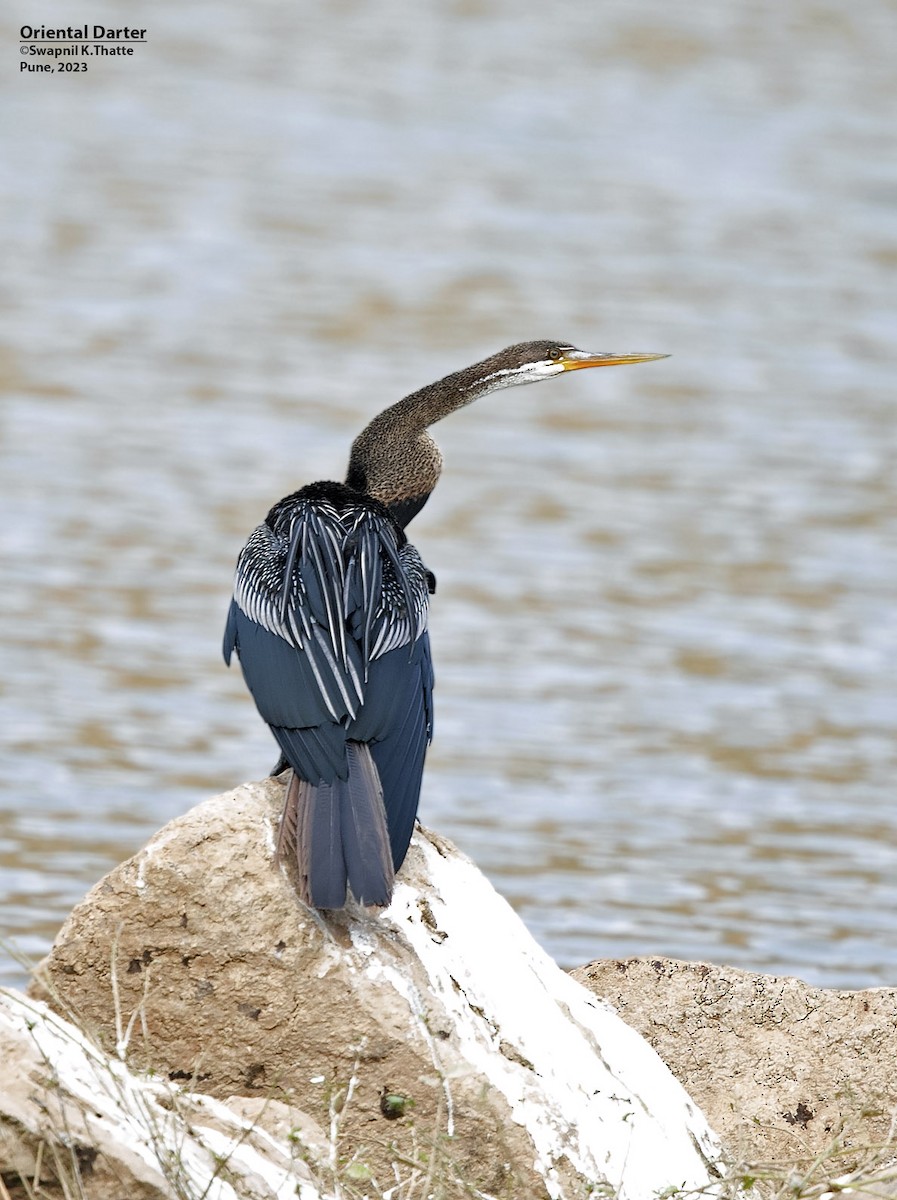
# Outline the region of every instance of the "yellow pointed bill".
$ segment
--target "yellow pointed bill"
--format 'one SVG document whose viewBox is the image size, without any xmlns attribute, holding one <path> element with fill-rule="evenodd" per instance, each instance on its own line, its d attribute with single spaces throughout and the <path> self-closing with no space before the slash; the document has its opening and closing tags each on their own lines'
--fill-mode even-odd
<svg viewBox="0 0 897 1200">
<path fill-rule="evenodd" d="M 597 367 L 632 364 L 668 358 L 669 354 L 632 352 L 619 354 L 609 353 L 592 354 L 587 352 L 574 350 L 567 353 L 560 360 L 564 370 L 573 370 Z"/>
</svg>

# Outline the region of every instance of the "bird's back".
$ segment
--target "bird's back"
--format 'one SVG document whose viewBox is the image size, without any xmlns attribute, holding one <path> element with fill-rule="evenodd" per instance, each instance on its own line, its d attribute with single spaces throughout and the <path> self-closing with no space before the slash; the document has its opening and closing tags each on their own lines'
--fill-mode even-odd
<svg viewBox="0 0 897 1200">
<path fill-rule="evenodd" d="M 279 502 L 250 537 L 239 557 L 224 644 L 225 659 L 236 649 L 248 687 L 297 778 L 315 792 L 311 799 L 322 809 L 308 827 L 325 828 L 325 810 L 363 798 L 373 778 L 381 789 L 391 857 L 396 869 L 404 858 L 416 814 L 424 757 L 432 729 L 432 673 L 426 624 L 430 579 L 420 557 L 383 504 L 340 483 L 312 484 Z M 377 840 L 363 820 L 360 837 Z M 340 890 L 338 884 L 326 888 L 329 901 Z"/>
</svg>

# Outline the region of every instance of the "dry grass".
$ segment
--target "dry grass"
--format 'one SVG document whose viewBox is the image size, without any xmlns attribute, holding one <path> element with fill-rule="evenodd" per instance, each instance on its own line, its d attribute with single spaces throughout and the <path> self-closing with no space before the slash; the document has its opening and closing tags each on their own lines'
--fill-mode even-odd
<svg viewBox="0 0 897 1200">
<path fill-rule="evenodd" d="M 118 995 L 117 942 L 111 949 L 111 972 L 116 1021 L 116 1057 L 95 1049 L 90 1059 L 102 1094 L 113 1097 L 123 1113 L 136 1118 L 154 1152 L 160 1173 L 176 1200 L 208 1200 L 223 1193 L 240 1197 L 244 1169 L 238 1155 L 245 1142 L 259 1132 L 261 1125 L 235 1119 L 224 1150 L 212 1146 L 197 1127 L 197 1101 L 190 1090 L 140 1071 L 123 1072 L 135 1034 L 147 1041 L 144 1007 L 152 972 L 145 973 L 143 1000 L 125 1020 Z M 349 1078 L 329 1093 L 325 1154 L 314 1155 L 295 1129 L 280 1148 L 286 1162 L 280 1180 L 298 1195 L 300 1185 L 309 1186 L 308 1170 L 321 1197 L 330 1200 L 495 1200 L 469 1184 L 454 1157 L 441 1100 L 431 1129 L 412 1128 L 412 1152 L 402 1154 L 392 1147 L 392 1179 L 376 1178 L 365 1158 L 365 1147 L 346 1148 L 343 1129 L 358 1084 L 358 1060 Z M 892 1121 L 891 1129 L 880 1145 L 857 1146 L 854 1129 L 846 1128 L 819 1153 L 783 1163 L 729 1162 L 725 1178 L 706 1189 L 705 1195 L 730 1200 L 828 1200 L 837 1196 L 897 1197 L 897 1121 Z M 96 1200 L 95 1148 L 85 1136 L 85 1122 L 77 1100 L 65 1098 L 63 1083 L 45 1056 L 46 1084 L 57 1101 L 51 1130 L 34 1146 L 35 1168 L 26 1176 L 0 1176 L 0 1200 Z M 84 1031 L 78 1015 L 51 991 L 54 1004 L 77 1029 Z M 583 1190 L 583 1196 L 612 1198 L 615 1193 L 604 1183 Z M 669 1189 L 655 1200 L 681 1200 L 696 1193 Z M 197 1152 L 206 1164 L 201 1178 L 197 1178 Z M 144 1094 L 154 1097 L 153 1105 L 140 1099 Z M 121 1196 L 132 1190 L 123 1181 Z M 111 1194 L 104 1184 L 102 1195 Z"/>
<path fill-rule="evenodd" d="M 208 1144 L 197 1127 L 197 1098 L 193 1093 L 194 1079 L 185 1088 L 128 1065 L 134 1033 L 142 1034 L 144 1053 L 149 1049 L 145 1009 L 152 970 L 145 971 L 141 1003 L 126 1019 L 122 1009 L 118 984 L 118 938 L 111 948 L 111 979 L 115 1013 L 116 1055 L 108 1056 L 83 1021 L 46 978 L 40 979 L 55 1007 L 92 1044 L 91 1063 L 98 1093 L 114 1098 L 120 1112 L 136 1119 L 152 1148 L 158 1169 L 176 1200 L 206 1200 L 229 1189 L 240 1198 L 242 1171 L 238 1151 L 258 1131 L 270 1142 L 259 1121 L 240 1125 L 223 1152 Z M 466 1182 L 453 1159 L 441 1095 L 433 1129 L 421 1136 L 414 1130 L 411 1155 L 392 1154 L 392 1179 L 378 1181 L 365 1161 L 363 1147 L 350 1152 L 343 1145 L 343 1127 L 358 1081 L 358 1060 L 347 1082 L 332 1089 L 328 1102 L 329 1122 L 326 1155 L 313 1156 L 295 1129 L 280 1150 L 290 1164 L 282 1173 L 280 1187 L 292 1183 L 295 1194 L 311 1183 L 325 1200 L 495 1200 Z M 32 1034 L 43 1059 L 44 1085 L 55 1097 L 52 1129 L 34 1145 L 35 1167 L 28 1175 L 0 1176 L 0 1200 L 93 1200 L 98 1190 L 94 1173 L 97 1150 L 90 1142 L 80 1103 L 65 1092 L 64 1082 Z M 202 1181 L 196 1180 L 196 1164 L 184 1162 L 186 1145 L 205 1152 L 208 1168 Z M 122 1197 L 133 1189 L 126 1181 L 121 1181 Z M 21 965 L 31 972 L 32 964 L 15 955 Z M 154 1103 L 142 1099 L 145 1085 Z M 81 1050 L 80 1043 L 72 1035 L 72 1047 Z M 198 1097 L 199 1103 L 211 1103 L 207 1097 Z M 102 1195 L 111 1195 L 104 1181 Z"/>
<path fill-rule="evenodd" d="M 749 1194 L 763 1200 L 829 1200 L 837 1196 L 870 1197 L 897 1196 L 897 1113 L 893 1119 L 887 1137 L 879 1144 L 859 1144 L 855 1135 L 863 1115 L 859 1112 L 854 1129 L 849 1123 L 818 1153 L 795 1157 L 784 1163 L 729 1161 L 725 1178 L 712 1192 L 721 1200 L 743 1200 Z"/>
</svg>

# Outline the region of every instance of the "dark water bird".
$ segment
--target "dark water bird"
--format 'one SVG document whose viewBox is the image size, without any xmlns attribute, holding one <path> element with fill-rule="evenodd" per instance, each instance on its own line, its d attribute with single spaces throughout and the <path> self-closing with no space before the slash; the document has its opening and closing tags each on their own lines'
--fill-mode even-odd
<svg viewBox="0 0 897 1200">
<path fill-rule="evenodd" d="M 304 902 L 321 910 L 344 907 L 348 887 L 361 905 L 386 906 L 391 900 L 395 873 L 404 861 L 416 816 L 425 754 L 433 729 L 433 676 L 427 627 L 428 600 L 436 582 L 403 530 L 426 502 L 439 479 L 443 457 L 427 430 L 433 423 L 490 392 L 579 369 L 642 362 L 667 356 L 655 354 L 590 354 L 554 340 L 517 344 L 409 395 L 376 416 L 353 443 L 345 482 L 314 482 L 278 502 L 251 535 L 239 556 L 223 646 L 226 663 L 236 649 L 248 688 L 279 745 L 282 757 L 274 773 L 291 768 L 278 841 L 278 855 L 295 854 L 298 888 Z"/>
</svg>

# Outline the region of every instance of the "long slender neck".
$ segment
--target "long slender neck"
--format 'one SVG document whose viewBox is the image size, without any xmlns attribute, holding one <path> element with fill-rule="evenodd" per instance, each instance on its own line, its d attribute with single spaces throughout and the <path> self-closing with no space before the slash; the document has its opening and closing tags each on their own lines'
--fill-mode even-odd
<svg viewBox="0 0 897 1200">
<path fill-rule="evenodd" d="M 392 417 L 396 422 L 407 423 L 408 428 L 422 430 L 502 385 L 506 380 L 506 374 L 498 374 L 489 370 L 490 359 L 486 361 L 453 373 L 412 393 L 388 408 L 371 423 L 376 424 L 381 418 Z"/>
<path fill-rule="evenodd" d="M 346 484 L 376 498 L 388 507 L 403 527 L 423 506 L 438 481 L 442 466 L 442 456 L 427 428 L 459 408 L 471 403 L 492 390 L 522 381 L 488 360 L 450 375 L 407 396 L 382 412 L 358 435 L 352 446 Z"/>
</svg>

